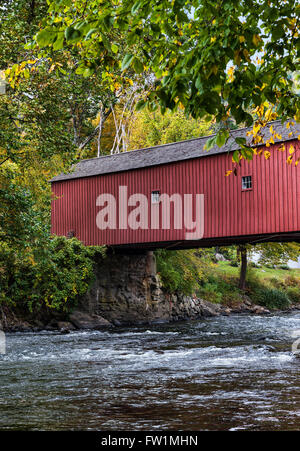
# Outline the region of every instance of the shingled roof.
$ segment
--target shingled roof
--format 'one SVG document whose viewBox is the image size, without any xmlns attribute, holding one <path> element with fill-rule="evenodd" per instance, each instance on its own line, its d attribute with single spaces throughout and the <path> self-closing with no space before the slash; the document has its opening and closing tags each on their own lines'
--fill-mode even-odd
<svg viewBox="0 0 300 451">
<path fill-rule="evenodd" d="M 247 137 L 247 131 L 253 130 L 251 127 L 232 131 L 226 144 L 220 148 L 216 145 L 209 151 L 204 150 L 204 146 L 207 140 L 213 135 L 162 145 L 131 151 L 118 154 L 83 160 L 74 166 L 74 170 L 67 174 L 61 174 L 53 178 L 51 182 L 61 181 L 125 171 L 159 165 L 196 158 L 234 151 L 239 148 L 234 139 L 237 137 L 245 137 L 250 146 L 251 136 Z M 275 139 L 275 142 L 280 142 L 292 140 L 296 138 L 300 132 L 300 124 L 295 123 L 287 130 L 286 123 L 282 124 L 281 121 L 272 121 L 263 130 L 264 139 L 268 139 L 270 135 L 269 127 L 272 125 L 277 134 L 281 135 L 282 139 Z M 288 135 L 292 132 L 292 136 Z"/>
</svg>

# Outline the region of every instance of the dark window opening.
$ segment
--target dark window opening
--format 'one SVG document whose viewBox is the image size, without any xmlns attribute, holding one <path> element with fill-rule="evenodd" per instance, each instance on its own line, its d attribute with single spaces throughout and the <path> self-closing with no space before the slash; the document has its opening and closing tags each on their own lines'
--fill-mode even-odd
<svg viewBox="0 0 300 451">
<path fill-rule="evenodd" d="M 242 179 L 242 189 L 244 190 L 251 189 L 252 187 L 252 176 L 243 176 Z"/>
<path fill-rule="evenodd" d="M 151 202 L 154 203 L 159 203 L 160 201 L 160 191 L 156 190 L 154 191 L 152 191 L 151 196 Z"/>
</svg>

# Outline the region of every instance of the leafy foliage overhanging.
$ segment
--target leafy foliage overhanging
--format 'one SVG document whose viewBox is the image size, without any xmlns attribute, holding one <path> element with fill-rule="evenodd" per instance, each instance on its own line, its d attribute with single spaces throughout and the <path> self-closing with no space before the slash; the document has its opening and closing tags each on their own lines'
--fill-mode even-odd
<svg viewBox="0 0 300 451">
<path fill-rule="evenodd" d="M 41 50 L 40 57 L 63 48 L 79 49 L 80 57 L 78 72 L 89 78 L 100 67 L 106 67 L 108 72 L 113 72 L 116 67 L 121 67 L 124 73 L 130 69 L 137 73 L 148 70 L 155 74 L 157 80 L 154 88 L 145 99 L 140 100 L 138 107 L 146 105 L 152 108 L 173 109 L 182 104 L 186 112 L 194 117 L 215 116 L 218 123 L 223 123 L 216 137 L 209 145 L 223 145 L 228 137 L 226 122 L 231 115 L 238 124 L 252 125 L 253 119 L 248 108 L 257 109 L 267 103 L 272 106 L 267 119 L 278 117 L 283 119 L 292 118 L 300 121 L 300 98 L 295 86 L 296 72 L 299 68 L 300 43 L 299 30 L 299 19 L 300 5 L 293 0 L 252 0 L 248 1 L 232 0 L 188 0 L 138 0 L 134 3 L 128 0 L 48 0 L 49 12 L 43 23 L 42 29 L 35 35 L 35 41 Z M 125 44 L 121 50 L 115 38 L 122 32 Z"/>
</svg>

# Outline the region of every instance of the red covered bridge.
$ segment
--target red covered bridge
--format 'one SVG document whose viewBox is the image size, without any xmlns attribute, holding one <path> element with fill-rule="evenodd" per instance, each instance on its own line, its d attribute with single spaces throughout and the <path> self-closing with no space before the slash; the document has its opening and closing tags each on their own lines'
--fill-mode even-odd
<svg viewBox="0 0 300 451">
<path fill-rule="evenodd" d="M 300 239 L 300 168 L 286 163 L 291 144 L 300 153 L 300 143 L 297 138 L 300 133 L 300 124 L 295 124 L 288 128 L 278 120 L 271 124 L 279 136 L 268 149 L 272 155 L 268 161 L 262 156 L 255 156 L 251 162 L 242 160 L 236 176 L 225 177 L 226 170 L 232 169 L 232 152 L 238 148 L 233 138 L 244 135 L 248 141 L 247 129 L 233 131 L 226 145 L 221 148 L 215 147 L 208 152 L 203 149 L 208 137 L 205 137 L 108 156 L 81 161 L 70 174 L 60 174 L 52 180 L 52 188 L 55 196 L 52 207 L 52 232 L 58 235 L 75 236 L 87 245 L 106 245 L 129 250 L 138 248 L 153 249 L 161 247 L 177 249 L 267 241 L 295 241 Z M 270 137 L 269 127 L 265 127 L 265 140 Z M 286 151 L 277 151 L 283 142 L 286 146 Z"/>
</svg>

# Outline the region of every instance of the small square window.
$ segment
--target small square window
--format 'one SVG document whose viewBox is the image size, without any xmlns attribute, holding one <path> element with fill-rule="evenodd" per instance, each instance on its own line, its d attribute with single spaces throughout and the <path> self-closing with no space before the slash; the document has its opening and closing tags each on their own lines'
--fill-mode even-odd
<svg viewBox="0 0 300 451">
<path fill-rule="evenodd" d="M 154 191 L 152 191 L 151 196 L 151 200 L 152 204 L 157 203 L 161 202 L 160 201 L 160 191 L 156 190 Z"/>
<path fill-rule="evenodd" d="M 252 187 L 252 176 L 243 176 L 242 179 L 242 189 L 244 190 L 251 189 Z"/>
</svg>

